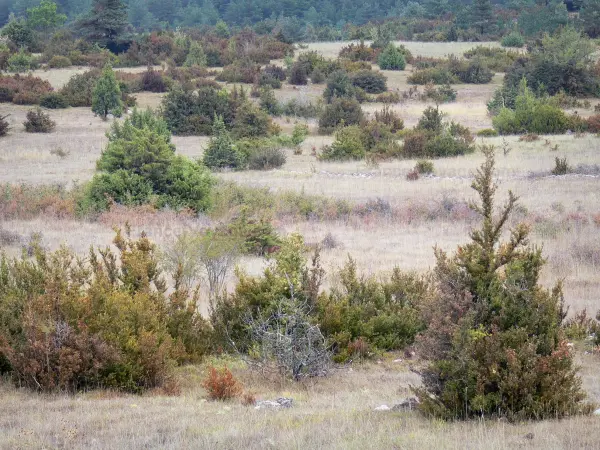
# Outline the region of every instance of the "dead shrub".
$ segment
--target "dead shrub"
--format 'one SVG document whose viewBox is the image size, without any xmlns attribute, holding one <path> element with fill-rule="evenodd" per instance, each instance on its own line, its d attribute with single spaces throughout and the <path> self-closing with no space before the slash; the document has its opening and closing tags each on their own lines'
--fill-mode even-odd
<svg viewBox="0 0 600 450">
<path fill-rule="evenodd" d="M 519 137 L 519 141 L 526 142 L 532 142 L 536 141 L 540 139 L 539 135 L 531 133 Z"/>
<path fill-rule="evenodd" d="M 406 175 L 406 179 L 409 181 L 415 181 L 419 179 L 420 177 L 419 171 L 415 168 L 414 168 Z"/>
<path fill-rule="evenodd" d="M 211 366 L 207 377 L 201 385 L 207 390 L 208 395 L 211 400 L 222 401 L 228 400 L 237 397 L 243 392 L 240 384 L 234 377 L 230 370 L 224 367 L 218 369 L 212 366 Z"/>
<path fill-rule="evenodd" d="M 256 397 L 253 393 L 247 392 L 245 393 L 244 393 L 241 400 L 243 405 L 246 406 L 254 406 L 256 403 Z"/>
</svg>

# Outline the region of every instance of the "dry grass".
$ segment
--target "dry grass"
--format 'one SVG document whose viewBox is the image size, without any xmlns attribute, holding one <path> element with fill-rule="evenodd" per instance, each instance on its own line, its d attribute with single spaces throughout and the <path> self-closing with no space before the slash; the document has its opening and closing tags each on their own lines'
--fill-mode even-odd
<svg viewBox="0 0 600 450">
<path fill-rule="evenodd" d="M 408 371 L 408 363 L 393 363 L 391 355 L 384 361 L 340 369 L 330 377 L 301 384 L 267 382 L 250 373 L 235 361 L 227 361 L 244 385 L 256 394 L 257 399 L 272 399 L 282 396 L 294 398 L 294 407 L 281 411 L 256 410 L 237 402 L 209 402 L 200 384 L 206 373 L 206 365 L 181 368 L 179 375 L 183 388 L 180 397 L 144 396 L 124 396 L 102 391 L 72 396 L 35 394 L 16 390 L 7 384 L 0 386 L 0 396 L 3 406 L 0 416 L 0 448 L 63 448 L 126 449 L 149 448 L 171 449 L 196 448 L 226 449 L 283 448 L 381 449 L 386 448 L 419 449 L 500 449 L 511 448 L 534 449 L 593 449 L 600 440 L 600 417 L 581 417 L 568 420 L 513 424 L 495 421 L 456 423 L 446 423 L 424 419 L 415 413 L 375 412 L 374 408 L 382 404 L 392 406 L 410 395 L 409 385 L 419 384 L 418 376 Z M 598 362 L 596 357 L 581 356 L 581 361 L 590 372 Z M 598 380 L 583 378 L 589 393 L 598 393 Z"/>
</svg>

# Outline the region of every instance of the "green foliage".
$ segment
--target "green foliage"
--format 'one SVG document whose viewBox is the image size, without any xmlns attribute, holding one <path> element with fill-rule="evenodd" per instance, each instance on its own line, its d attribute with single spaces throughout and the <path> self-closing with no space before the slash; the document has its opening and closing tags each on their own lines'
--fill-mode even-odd
<svg viewBox="0 0 600 450">
<path fill-rule="evenodd" d="M 202 46 L 199 42 L 195 41 L 191 41 L 189 49 L 188 54 L 185 61 L 184 66 L 188 67 L 195 66 L 205 67 L 207 64 L 207 59 Z"/>
<path fill-rule="evenodd" d="M 32 47 L 34 44 L 35 39 L 33 31 L 26 20 L 22 19 L 16 19 L 12 18 L 2 29 L 0 33 L 1 35 L 7 37 L 18 49 L 26 49 Z"/>
<path fill-rule="evenodd" d="M 582 4 L 579 14 L 579 19 L 585 33 L 591 38 L 598 38 L 600 35 L 600 0 L 585 0 Z"/>
<path fill-rule="evenodd" d="M 525 44 L 525 39 L 518 31 L 514 31 L 509 34 L 503 37 L 500 44 L 504 47 L 522 48 Z"/>
<path fill-rule="evenodd" d="M 352 74 L 351 81 L 353 86 L 360 88 L 367 93 L 374 94 L 378 94 L 387 91 L 387 79 L 382 73 L 369 70 L 362 70 Z"/>
<path fill-rule="evenodd" d="M 52 121 L 48 113 L 44 113 L 42 109 L 38 107 L 37 109 L 32 110 L 28 111 L 26 117 L 27 119 L 24 123 L 25 128 L 26 132 L 35 133 L 48 133 L 53 131 L 56 126 L 56 122 Z"/>
<path fill-rule="evenodd" d="M 123 110 L 123 103 L 121 99 L 121 91 L 116 80 L 115 74 L 110 66 L 106 66 L 103 71 L 101 76 L 98 80 L 92 92 L 92 110 L 96 115 L 100 115 L 104 119 L 106 119 L 107 115 L 111 114 L 116 117 L 121 117 Z"/>
<path fill-rule="evenodd" d="M 97 169 L 100 173 L 96 175 L 86 188 L 86 192 L 79 206 L 82 213 L 94 213 L 107 209 L 112 201 L 126 205 L 136 205 L 151 203 L 158 207 L 167 206 L 178 209 L 187 208 L 197 212 L 208 209 L 211 202 L 210 194 L 214 181 L 206 168 L 185 158 L 176 155 L 164 122 L 159 118 L 152 117 L 150 112 L 134 112 L 131 117 L 126 119 L 121 126 L 115 122 L 108 133 L 109 143 L 97 163 Z"/>
<path fill-rule="evenodd" d="M 348 125 L 355 125 L 360 123 L 363 119 L 363 113 L 359 103 L 355 99 L 339 98 L 334 98 L 330 104 L 325 107 L 319 119 L 319 131 L 322 133 L 331 133 L 339 124 Z"/>
<path fill-rule="evenodd" d="M 272 121 L 269 115 L 249 102 L 244 102 L 237 108 L 231 129 L 233 136 L 239 139 L 242 138 L 249 138 L 267 136 L 270 134 Z"/>
<path fill-rule="evenodd" d="M 65 98 L 61 94 L 52 92 L 41 97 L 40 102 L 40 106 L 49 109 L 63 109 L 68 107 L 69 105 Z"/>
<path fill-rule="evenodd" d="M 332 103 L 335 98 L 353 98 L 355 95 L 355 90 L 350 78 L 346 72 L 342 70 L 336 70 L 328 78 L 326 87 L 323 93 L 323 96 L 327 103 Z"/>
<path fill-rule="evenodd" d="M 573 122 L 559 107 L 554 105 L 546 98 L 536 98 L 532 91 L 528 87 L 524 79 L 520 87 L 520 93 L 516 96 L 514 110 L 507 108 L 501 108 L 499 112 L 492 120 L 494 127 L 500 135 L 527 133 L 552 134 L 558 134 L 563 133 L 572 127 Z"/>
<path fill-rule="evenodd" d="M 496 130 L 488 128 L 484 129 L 483 129 L 477 132 L 477 136 L 484 137 L 495 137 L 499 135 L 499 134 Z"/>
<path fill-rule="evenodd" d="M 281 115 L 281 107 L 275 96 L 273 89 L 269 87 L 263 87 L 260 91 L 260 108 L 269 114 L 275 116 Z"/>
<path fill-rule="evenodd" d="M 320 156 L 320 159 L 325 160 L 353 160 L 363 159 L 366 154 L 363 131 L 358 125 L 351 125 L 339 129 L 335 135 L 335 141 L 329 146 L 324 147 Z"/>
<path fill-rule="evenodd" d="M 104 47 L 118 46 L 126 37 L 128 21 L 127 12 L 127 6 L 120 0 L 94 0 L 91 11 L 76 23 L 78 30 L 85 35 L 87 41 L 97 44 Z"/>
<path fill-rule="evenodd" d="M 473 186 L 482 202 L 472 207 L 482 218 L 482 227 L 471 232 L 471 242 L 460 247 L 457 253 L 450 257 L 440 250 L 436 250 L 437 265 L 435 270 L 436 294 L 426 311 L 427 328 L 420 340 L 423 355 L 430 363 L 422 373 L 423 387 L 414 389 L 421 402 L 420 407 L 426 414 L 447 419 L 465 419 L 473 417 L 503 417 L 513 420 L 555 418 L 584 411 L 586 406 L 581 403 L 585 397 L 570 351 L 563 339 L 560 325 L 565 316 L 560 284 L 549 291 L 538 285 L 540 271 L 544 263 L 540 250 L 528 246 L 528 227 L 520 225 L 513 229 L 507 242 L 500 242 L 506 224 L 517 203 L 516 197 L 510 192 L 508 202 L 497 216 L 494 210 L 494 197 L 497 187 L 493 182 L 494 159 L 493 149 L 485 147 L 486 160 L 477 173 Z"/>
<path fill-rule="evenodd" d="M 402 152 L 403 156 L 407 158 L 420 158 L 425 157 L 429 158 L 448 157 L 457 156 L 472 153 L 475 149 L 473 137 L 468 129 L 454 122 L 447 123 L 443 119 L 443 115 L 438 108 L 429 107 L 424 112 L 415 129 L 405 134 Z"/>
<path fill-rule="evenodd" d="M 450 70 L 444 67 L 433 67 L 430 68 L 418 70 L 414 72 L 408 77 L 407 81 L 412 84 L 423 85 L 430 83 L 437 84 L 453 84 L 458 83 L 458 77 L 451 73 Z"/>
<path fill-rule="evenodd" d="M 27 53 L 23 50 L 10 56 L 7 61 L 7 67 L 8 71 L 17 73 L 22 72 L 26 72 L 36 68 L 37 62 L 33 56 Z"/>
<path fill-rule="evenodd" d="M 59 91 L 72 107 L 79 107 L 84 106 L 91 107 L 92 105 L 93 92 L 101 74 L 100 70 L 94 69 L 83 73 L 72 76 L 64 87 Z"/>
<path fill-rule="evenodd" d="M 420 309 L 426 304 L 432 293 L 432 287 L 428 279 L 411 273 L 403 273 L 396 267 L 390 278 L 380 282 L 374 277 L 358 276 L 355 260 L 350 258 L 338 275 L 341 285 L 319 296 L 316 315 L 322 331 L 331 343 L 336 355 L 335 359 L 339 361 L 362 356 L 370 350 L 397 350 L 413 343 L 416 336 L 424 327 Z M 366 349 L 356 344 L 362 341 L 366 344 Z"/>
<path fill-rule="evenodd" d="M 203 159 L 204 165 L 212 169 L 219 169 L 228 168 L 241 169 L 245 167 L 246 161 L 245 155 L 238 151 L 229 132 L 225 127 L 222 117 L 218 116 L 214 119 L 212 137 L 204 154 Z"/>
<path fill-rule="evenodd" d="M 168 386 L 172 379 L 171 369 L 179 362 L 199 359 L 209 346 L 207 325 L 197 312 L 197 300 L 178 288 L 172 295 L 166 296 L 166 284 L 159 269 L 155 247 L 144 234 L 139 240 L 133 240 L 117 231 L 114 243 L 117 249 L 116 255 L 111 249 L 90 250 L 89 265 L 64 248 L 51 254 L 35 242 L 33 248 L 33 258 L 9 259 L 2 256 L 0 284 L 0 318 L 1 354 L 8 360 L 15 384 L 43 391 L 77 391 L 100 387 L 136 392 L 155 387 Z M 196 336 L 191 342 L 187 336 Z"/>
<path fill-rule="evenodd" d="M 275 146 L 268 146 L 266 147 L 258 148 L 251 153 L 248 159 L 248 166 L 250 170 L 269 170 L 283 166 L 286 163 L 287 159 L 285 152 L 280 148 Z"/>
<path fill-rule="evenodd" d="M 309 70 L 308 66 L 302 61 L 296 61 L 290 69 L 289 83 L 293 85 L 304 85 L 308 84 L 308 80 Z"/>
<path fill-rule="evenodd" d="M 403 52 L 397 47 L 394 44 L 390 43 L 380 54 L 378 58 L 378 64 L 381 70 L 404 70 L 406 65 L 406 61 Z"/>
<path fill-rule="evenodd" d="M 59 14 L 57 11 L 57 4 L 49 0 L 41 0 L 40 4 L 36 7 L 30 8 L 27 9 L 27 23 L 32 29 L 41 31 L 46 33 L 63 25 L 67 21 L 67 16 L 63 14 Z"/>
</svg>

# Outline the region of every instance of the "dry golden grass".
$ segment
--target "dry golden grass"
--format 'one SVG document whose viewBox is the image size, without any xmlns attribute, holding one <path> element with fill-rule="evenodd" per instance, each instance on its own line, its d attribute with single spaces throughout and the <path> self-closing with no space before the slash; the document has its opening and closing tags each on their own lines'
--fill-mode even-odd
<svg viewBox="0 0 600 450">
<path fill-rule="evenodd" d="M 385 403 L 390 407 L 410 395 L 409 385 L 419 384 L 418 376 L 408 371 L 408 362 L 394 363 L 390 354 L 385 361 L 343 368 L 330 377 L 300 384 L 286 383 L 270 383 L 248 372 L 236 361 L 227 361 L 241 381 L 260 400 L 285 396 L 294 398 L 294 407 L 281 411 L 257 410 L 237 402 L 209 402 L 200 384 L 206 373 L 206 365 L 181 368 L 179 375 L 183 388 L 180 397 L 165 397 L 149 394 L 142 396 L 126 396 L 99 391 L 72 396 L 58 395 L 41 395 L 16 390 L 7 384 L 0 385 L 0 400 L 3 406 L 0 415 L 0 449 L 20 448 L 169 449 L 200 448 L 220 449 L 297 448 L 368 449 L 398 448 L 419 450 L 426 449 L 595 449 L 600 441 L 600 418 L 596 416 L 544 422 L 511 424 L 497 421 L 475 421 L 463 423 L 447 423 L 431 421 L 409 412 L 375 412 L 374 408 Z M 584 378 L 586 388 L 598 399 L 598 378 Z M 597 356 L 581 356 L 581 361 L 591 372 L 598 363 Z"/>
</svg>

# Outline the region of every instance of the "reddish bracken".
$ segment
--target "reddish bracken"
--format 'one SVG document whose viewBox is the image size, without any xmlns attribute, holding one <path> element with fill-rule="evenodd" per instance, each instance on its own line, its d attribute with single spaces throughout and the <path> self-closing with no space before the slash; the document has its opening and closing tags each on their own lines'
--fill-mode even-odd
<svg viewBox="0 0 600 450">
<path fill-rule="evenodd" d="M 217 400 L 222 401 L 238 397 L 243 392 L 240 384 L 234 377 L 228 368 L 222 368 L 218 369 L 214 367 L 210 367 L 208 376 L 201 385 L 207 390 L 208 396 L 211 400 Z"/>
</svg>

